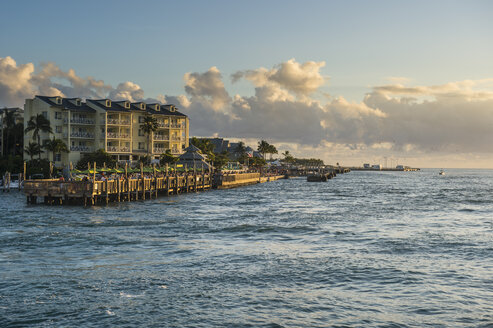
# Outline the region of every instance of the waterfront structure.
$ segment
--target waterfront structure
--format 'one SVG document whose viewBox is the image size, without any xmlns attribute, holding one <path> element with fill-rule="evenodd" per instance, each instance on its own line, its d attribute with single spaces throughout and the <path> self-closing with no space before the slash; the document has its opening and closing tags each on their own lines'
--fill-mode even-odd
<svg viewBox="0 0 493 328">
<path fill-rule="evenodd" d="M 164 105 L 157 103 L 114 101 L 110 99 L 88 99 L 84 102 L 79 98 L 69 98 L 42 96 L 36 96 L 32 99 L 26 99 L 24 107 L 24 124 L 27 128 L 27 123 L 31 117 L 41 114 L 50 121 L 54 136 L 41 132 L 41 144 L 53 137 L 64 140 L 70 151 L 69 153 L 55 154 L 55 166 L 66 166 L 71 162 L 75 164 L 84 154 L 98 150 L 103 149 L 110 154 L 118 161 L 132 163 L 147 155 L 149 146 L 150 158 L 155 160 L 169 149 L 173 155 L 179 156 L 189 144 L 189 119 L 173 105 Z M 157 130 L 150 133 L 150 139 L 141 128 L 146 116 L 153 116 L 157 122 Z M 32 133 L 27 133 L 23 139 L 26 145 L 32 138 Z M 48 154 L 44 153 L 41 158 L 47 158 Z"/>
<path fill-rule="evenodd" d="M 184 153 L 180 155 L 177 164 L 185 166 L 190 169 L 192 168 L 196 170 L 199 169 L 206 169 L 208 170 L 212 168 L 210 164 L 207 161 L 207 156 L 203 155 L 200 151 L 201 150 L 192 144 L 186 148 Z"/>
</svg>

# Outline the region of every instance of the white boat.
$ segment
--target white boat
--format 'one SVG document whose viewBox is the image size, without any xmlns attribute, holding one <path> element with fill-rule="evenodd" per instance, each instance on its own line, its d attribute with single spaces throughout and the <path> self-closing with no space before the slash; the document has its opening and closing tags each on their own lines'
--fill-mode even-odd
<svg viewBox="0 0 493 328">
<path fill-rule="evenodd" d="M 445 175 L 445 172 L 442 170 L 440 170 L 439 175 Z"/>
</svg>

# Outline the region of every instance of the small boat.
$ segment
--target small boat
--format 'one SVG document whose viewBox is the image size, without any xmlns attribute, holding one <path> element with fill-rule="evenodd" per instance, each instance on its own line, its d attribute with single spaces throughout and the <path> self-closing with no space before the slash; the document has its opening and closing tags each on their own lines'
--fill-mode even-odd
<svg viewBox="0 0 493 328">
<path fill-rule="evenodd" d="M 439 175 L 445 175 L 445 172 L 442 170 L 440 170 Z"/>
</svg>

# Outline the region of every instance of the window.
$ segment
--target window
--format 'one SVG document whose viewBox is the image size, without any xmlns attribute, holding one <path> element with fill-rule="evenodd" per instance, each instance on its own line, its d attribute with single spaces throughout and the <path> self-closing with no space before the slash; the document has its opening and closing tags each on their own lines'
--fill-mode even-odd
<svg viewBox="0 0 493 328">
<path fill-rule="evenodd" d="M 111 100 L 106 100 L 106 107 L 111 107 Z"/>
<path fill-rule="evenodd" d="M 128 109 L 129 107 L 130 109 L 130 103 L 129 102 L 125 102 L 125 106 L 124 107 Z"/>
<path fill-rule="evenodd" d="M 140 150 L 144 150 L 145 148 L 145 143 L 143 142 L 139 142 L 138 145 L 138 149 Z"/>
<path fill-rule="evenodd" d="M 142 129 L 139 129 L 138 132 L 138 136 L 144 136 L 144 133 Z"/>
<path fill-rule="evenodd" d="M 48 112 L 47 111 L 43 111 L 42 114 L 47 120 L 48 118 Z"/>
<path fill-rule="evenodd" d="M 81 100 L 80 99 L 76 99 L 76 104 L 77 106 L 81 106 Z"/>
<path fill-rule="evenodd" d="M 60 97 L 56 97 L 56 104 L 60 104 L 58 105 L 62 104 L 62 98 Z"/>
<path fill-rule="evenodd" d="M 143 123 L 144 121 L 144 116 L 139 116 L 139 123 Z"/>
<path fill-rule="evenodd" d="M 62 126 L 56 126 L 56 130 L 55 128 L 56 132 L 57 133 L 62 133 Z"/>
<path fill-rule="evenodd" d="M 146 108 L 146 104 L 144 103 L 140 103 L 140 108 L 143 110 L 147 109 Z"/>
<path fill-rule="evenodd" d="M 60 162 L 61 160 L 61 153 L 57 153 L 56 155 L 55 153 L 55 162 Z"/>
<path fill-rule="evenodd" d="M 62 113 L 60 112 L 55 112 L 55 119 L 62 119 Z"/>
</svg>

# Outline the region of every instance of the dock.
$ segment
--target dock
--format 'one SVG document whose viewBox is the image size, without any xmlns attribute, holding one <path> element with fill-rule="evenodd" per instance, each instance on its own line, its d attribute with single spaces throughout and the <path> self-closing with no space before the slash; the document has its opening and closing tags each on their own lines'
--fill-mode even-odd
<svg viewBox="0 0 493 328">
<path fill-rule="evenodd" d="M 212 189 L 228 189 L 243 186 L 273 181 L 284 178 L 284 175 L 262 176 L 258 173 L 243 173 L 222 175 L 207 172 L 203 173 L 180 175 L 170 175 L 159 177 L 149 177 L 130 179 L 122 177 L 113 180 L 99 181 L 61 181 L 57 179 L 25 180 L 24 189 L 28 204 L 38 204 L 38 202 L 49 205 L 87 205 L 108 204 L 112 202 L 126 202 L 139 200 L 154 199 L 160 196 L 165 196 L 204 191 Z"/>
</svg>

